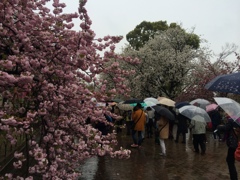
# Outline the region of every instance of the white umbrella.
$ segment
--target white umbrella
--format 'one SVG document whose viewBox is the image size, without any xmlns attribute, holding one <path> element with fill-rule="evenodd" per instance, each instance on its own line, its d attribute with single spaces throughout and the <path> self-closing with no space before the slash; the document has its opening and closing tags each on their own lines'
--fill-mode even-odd
<svg viewBox="0 0 240 180">
<path fill-rule="evenodd" d="M 180 114 L 181 114 L 190 119 L 195 119 L 193 120 L 200 121 L 205 120 L 205 122 L 211 122 L 211 119 L 208 114 L 205 110 L 199 107 L 192 105 L 187 105 L 185 106 L 184 106 L 178 109 Z M 201 118 L 199 117 L 200 115 L 201 117 Z"/>
<path fill-rule="evenodd" d="M 150 101 L 145 101 L 146 107 L 151 107 L 156 105 L 154 102 Z"/>
<path fill-rule="evenodd" d="M 155 104 L 155 105 L 159 103 L 158 100 L 158 99 L 151 97 L 147 97 L 149 98 L 145 98 L 144 101 L 145 102 L 151 102 Z"/>
</svg>

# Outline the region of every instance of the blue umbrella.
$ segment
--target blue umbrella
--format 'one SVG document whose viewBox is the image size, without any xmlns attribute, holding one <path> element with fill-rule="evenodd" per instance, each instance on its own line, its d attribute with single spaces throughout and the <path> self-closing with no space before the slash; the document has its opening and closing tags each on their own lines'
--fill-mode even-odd
<svg viewBox="0 0 240 180">
<path fill-rule="evenodd" d="M 205 88 L 211 91 L 221 92 L 237 94 L 240 94 L 240 72 L 236 73 L 228 74 L 218 76 L 205 85 Z"/>
</svg>

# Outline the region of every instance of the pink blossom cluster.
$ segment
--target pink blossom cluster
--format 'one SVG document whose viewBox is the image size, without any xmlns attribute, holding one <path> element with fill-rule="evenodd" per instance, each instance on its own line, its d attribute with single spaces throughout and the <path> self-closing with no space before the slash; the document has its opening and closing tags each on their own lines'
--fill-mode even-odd
<svg viewBox="0 0 240 180">
<path fill-rule="evenodd" d="M 64 14 L 63 9 L 66 5 L 58 0 L 53 0 L 53 11 L 46 7 L 47 0 L 5 0 L 0 2 L 0 91 L 1 95 L 0 120 L 1 133 L 5 132 L 5 137 L 12 145 L 17 143 L 16 135 L 22 135 L 26 138 L 28 151 L 26 157 L 20 152 L 13 153 L 15 160 L 13 164 L 15 168 L 20 169 L 28 165 L 28 161 L 35 162 L 27 167 L 29 176 L 25 179 L 33 179 L 33 175 L 37 174 L 44 179 L 77 179 L 80 174 L 77 170 L 81 162 L 87 158 L 97 155 L 108 155 L 112 157 L 127 158 L 131 155 L 129 150 L 122 149 L 115 151 L 115 147 L 117 143 L 115 132 L 104 136 L 98 130 L 94 128 L 94 124 L 99 121 L 112 125 L 104 119 L 104 113 L 111 114 L 108 109 L 104 107 L 100 108 L 96 106 L 96 102 L 90 100 L 94 97 L 99 101 L 104 101 L 118 94 L 126 95 L 129 90 L 123 83 L 124 77 L 132 73 L 120 68 L 118 63 L 111 63 L 111 59 L 115 59 L 137 65 L 138 60 L 120 56 L 114 53 L 115 46 L 123 37 L 107 36 L 98 39 L 91 27 L 92 22 L 85 7 L 87 0 L 80 0 L 78 11 L 70 14 Z M 107 80 L 98 79 L 99 74 L 107 73 L 114 74 L 114 86 L 109 89 Z M 74 17 L 80 19 L 80 31 L 72 30 Z M 10 172 L 4 175 L 6 179 L 23 179 L 24 175 L 14 175 Z M 102 50 L 104 55 L 99 55 Z M 95 88 L 89 88 L 94 84 Z"/>
</svg>

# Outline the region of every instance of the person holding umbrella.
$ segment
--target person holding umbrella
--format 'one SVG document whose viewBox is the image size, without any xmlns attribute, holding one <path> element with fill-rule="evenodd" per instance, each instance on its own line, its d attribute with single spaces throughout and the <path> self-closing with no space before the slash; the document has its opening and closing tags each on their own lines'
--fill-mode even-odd
<svg viewBox="0 0 240 180">
<path fill-rule="evenodd" d="M 164 140 L 169 138 L 169 122 L 175 120 L 175 117 L 173 113 L 168 109 L 166 107 L 160 106 L 156 105 L 158 106 L 153 106 L 153 107 L 155 110 L 155 119 L 158 130 L 159 135 L 159 139 L 161 150 L 160 156 L 166 156 L 166 148 Z"/>
<path fill-rule="evenodd" d="M 177 129 L 175 142 L 178 143 L 180 135 L 182 135 L 182 143 L 184 143 L 185 145 L 186 141 L 186 134 L 188 133 L 188 129 L 190 122 L 190 120 L 186 117 L 179 113 L 178 112 L 176 116 L 178 121 L 177 124 Z"/>
<path fill-rule="evenodd" d="M 146 111 L 148 117 L 148 121 L 146 125 L 147 135 L 148 138 L 152 138 L 153 133 L 152 129 L 154 121 L 154 112 L 152 108 L 150 107 L 148 107 L 147 106 Z"/>
<path fill-rule="evenodd" d="M 240 125 L 229 116 L 227 123 L 224 125 L 220 125 L 217 127 L 217 131 L 222 132 L 224 132 L 226 135 L 226 143 L 228 147 L 228 150 L 226 160 L 228 166 L 230 177 L 231 180 L 238 180 L 238 176 L 237 171 L 235 165 L 235 157 L 234 155 L 236 150 L 238 146 L 238 142 L 240 133 Z M 232 112 L 228 112 L 228 114 L 233 114 L 233 110 Z"/>
<path fill-rule="evenodd" d="M 197 153 L 199 153 L 199 145 L 201 149 L 201 154 L 204 155 L 206 151 L 206 128 L 207 124 L 204 118 L 204 117 L 199 114 L 197 114 L 191 119 L 190 128 L 192 128 L 192 132 L 193 140 L 194 151 Z"/>
<path fill-rule="evenodd" d="M 145 113 L 142 108 L 143 108 L 141 104 L 139 103 L 137 103 L 133 110 L 132 114 L 133 126 L 134 124 L 132 131 L 132 138 L 134 143 L 130 146 L 133 147 L 140 147 L 142 143 L 142 131 L 144 131 L 144 129 L 146 122 L 146 117 Z M 137 133 L 137 138 L 136 136 Z"/>
<path fill-rule="evenodd" d="M 186 135 L 188 132 L 188 128 L 190 123 L 190 119 L 185 116 L 181 114 L 180 114 L 178 109 L 184 106 L 190 105 L 189 103 L 185 101 L 186 102 L 179 102 L 175 104 L 175 112 L 177 121 L 176 122 L 177 126 L 176 137 L 175 141 L 177 144 L 180 136 L 181 134 L 182 136 L 182 143 L 186 144 Z"/>
<path fill-rule="evenodd" d="M 218 108 L 215 109 L 209 112 L 208 113 L 211 119 L 212 125 L 213 138 L 216 140 L 218 136 L 218 140 L 221 141 L 222 141 L 221 135 L 219 131 L 215 131 L 220 124 L 221 124 L 222 120 L 222 118 Z"/>
<path fill-rule="evenodd" d="M 158 130 L 159 134 L 159 139 L 161 150 L 161 151 L 160 155 L 162 156 L 166 156 L 166 148 L 164 140 L 169 138 L 169 121 L 166 117 L 162 116 L 161 115 L 157 121 Z"/>
</svg>

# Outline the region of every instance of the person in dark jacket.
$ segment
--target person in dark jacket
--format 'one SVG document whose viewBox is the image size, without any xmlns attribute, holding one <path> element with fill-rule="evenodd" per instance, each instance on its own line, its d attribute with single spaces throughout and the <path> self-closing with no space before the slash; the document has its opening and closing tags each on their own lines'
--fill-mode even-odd
<svg viewBox="0 0 240 180">
<path fill-rule="evenodd" d="M 101 134 L 103 135 L 107 135 L 108 133 L 112 133 L 112 129 L 111 125 L 108 125 L 104 122 L 97 122 L 95 126 L 95 128 L 96 128 L 103 133 Z M 111 116 L 110 116 L 106 114 L 104 114 L 105 119 L 106 117 L 107 122 L 113 123 L 111 122 L 113 122 Z"/>
<path fill-rule="evenodd" d="M 239 132 L 240 128 L 240 126 L 234 121 L 230 118 L 229 118 L 227 123 L 224 125 L 219 125 L 217 128 L 218 131 L 226 133 L 226 143 L 228 147 L 228 151 L 226 159 L 228 166 L 230 177 L 231 180 L 238 180 L 238 176 L 235 165 L 235 158 L 234 154 L 237 148 L 238 144 L 238 136 L 237 132 Z"/>
<path fill-rule="evenodd" d="M 148 120 L 146 124 L 146 128 L 147 136 L 148 138 L 152 138 L 153 133 L 152 129 L 154 124 L 154 111 L 151 107 L 147 107 L 146 109 L 147 117 L 148 115 Z"/>
<path fill-rule="evenodd" d="M 220 113 L 218 109 L 211 111 L 208 113 L 211 119 L 212 125 L 212 130 L 214 139 L 217 139 L 218 138 L 220 142 L 222 140 L 221 135 L 219 131 L 215 131 L 217 128 L 219 124 L 220 126 L 222 119 Z M 217 133 L 214 133 L 215 132 Z"/>
<path fill-rule="evenodd" d="M 178 143 L 179 137 L 181 134 L 182 136 L 182 143 L 186 143 L 186 133 L 188 133 L 189 119 L 182 115 L 183 114 L 178 114 L 177 117 L 178 122 L 177 123 L 177 130 L 175 142 Z"/>
</svg>

